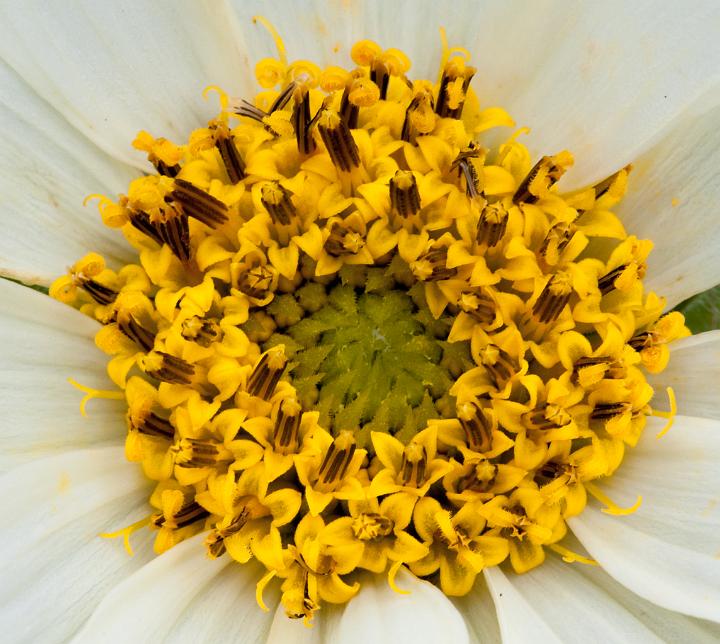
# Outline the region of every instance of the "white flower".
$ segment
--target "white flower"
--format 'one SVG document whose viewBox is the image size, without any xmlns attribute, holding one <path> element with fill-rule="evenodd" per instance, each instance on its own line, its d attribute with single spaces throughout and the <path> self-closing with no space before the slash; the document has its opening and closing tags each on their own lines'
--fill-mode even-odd
<svg viewBox="0 0 720 644">
<path fill-rule="evenodd" d="M 450 41 L 468 47 L 478 68 L 476 90 L 486 103 L 507 105 L 518 122 L 534 127 L 528 141 L 533 155 L 568 147 L 578 160 L 571 179 L 579 186 L 601 179 L 631 161 L 635 167 L 631 187 L 619 211 L 629 232 L 654 240 L 646 284 L 667 297 L 669 306 L 720 282 L 720 39 L 720 13 L 715 3 L 628 3 L 452 2 L 266 4 L 239 0 L 232 7 L 220 2 L 144 3 L 4 3 L 0 10 L 0 222 L 0 273 L 31 283 L 47 284 L 90 247 L 121 261 L 129 253 L 80 202 L 87 193 L 119 193 L 146 163 L 127 146 L 139 128 L 180 140 L 212 114 L 200 98 L 203 87 L 214 82 L 236 95 L 251 95 L 253 62 L 269 54 L 271 42 L 250 18 L 262 12 L 276 25 L 292 53 L 324 64 L 347 58 L 349 44 L 365 36 L 410 53 L 416 74 L 432 77 L 439 54 L 438 26 L 446 26 Z M 210 562 L 194 537 L 155 559 L 150 555 L 149 536 L 138 537 L 132 559 L 114 543 L 96 537 L 105 527 L 130 524 L 143 515 L 149 488 L 136 466 L 123 460 L 123 406 L 115 401 L 94 402 L 90 418 L 80 417 L 66 378 L 105 388 L 104 361 L 93 348 L 94 321 L 30 289 L 0 280 L 2 427 L 0 434 L 3 503 L 0 554 L 3 637 L 10 641 L 189 641 L 357 642 L 570 641 L 710 641 L 720 633 L 708 620 L 720 621 L 720 331 L 674 342 L 670 367 L 651 384 L 674 387 L 681 412 L 668 436 L 657 442 L 652 427 L 603 489 L 620 504 L 644 497 L 642 508 L 629 518 L 604 515 L 595 503 L 569 522 L 574 534 L 603 569 L 566 564 L 551 556 L 542 567 L 520 576 L 489 568 L 471 595 L 452 602 L 431 585 L 405 574 L 397 582 L 414 591 L 408 596 L 394 594 L 382 579 L 370 580 L 344 609 L 323 609 L 313 630 L 256 608 L 254 565 L 237 566 L 227 557 Z"/>
</svg>

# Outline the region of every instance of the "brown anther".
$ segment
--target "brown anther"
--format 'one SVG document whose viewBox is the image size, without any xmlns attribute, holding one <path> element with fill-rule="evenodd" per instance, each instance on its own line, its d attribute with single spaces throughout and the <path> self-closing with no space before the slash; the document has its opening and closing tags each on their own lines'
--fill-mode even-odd
<svg viewBox="0 0 720 644">
<path fill-rule="evenodd" d="M 161 417 L 151 411 L 145 411 L 139 414 L 128 413 L 128 422 L 131 430 L 135 430 L 144 435 L 169 440 L 173 440 L 175 433 L 175 429 L 170 420 Z"/>
<path fill-rule="evenodd" d="M 291 199 L 292 193 L 281 185 L 276 181 L 264 183 L 261 189 L 261 201 L 263 205 L 267 210 L 274 223 L 284 225 L 290 225 L 296 218 L 296 209 Z"/>
<path fill-rule="evenodd" d="M 547 264 L 553 266 L 557 264 L 561 254 L 570 242 L 575 232 L 575 226 L 570 223 L 561 222 L 554 225 L 548 232 L 539 251 L 539 255 L 545 260 Z"/>
<path fill-rule="evenodd" d="M 377 513 L 362 513 L 353 519 L 351 526 L 352 531 L 355 537 L 363 541 L 375 540 L 390 535 L 394 527 L 394 521 Z"/>
<path fill-rule="evenodd" d="M 401 135 L 402 140 L 412 143 L 414 143 L 417 136 L 431 133 L 433 131 L 437 117 L 434 111 L 434 100 L 432 95 L 426 88 L 422 88 L 415 93 L 415 95 L 407 107 Z"/>
<path fill-rule="evenodd" d="M 457 416 L 465 432 L 467 444 L 470 449 L 476 452 L 483 453 L 491 451 L 493 442 L 493 428 L 494 422 L 491 411 L 487 409 L 483 409 L 474 403 L 466 402 L 457 406 Z"/>
<path fill-rule="evenodd" d="M 636 351 L 642 351 L 642 350 L 653 346 L 655 342 L 653 333 L 645 331 L 635 335 L 627 343 Z"/>
<path fill-rule="evenodd" d="M 535 472 L 533 480 L 539 486 L 543 486 L 555 480 L 567 472 L 567 464 L 555 462 L 556 461 L 548 461 L 539 467 Z"/>
<path fill-rule="evenodd" d="M 120 312 L 117 317 L 117 321 L 118 327 L 122 333 L 132 340 L 146 352 L 150 351 L 153 347 L 155 342 L 155 333 L 147 329 L 141 324 L 137 320 L 131 313 Z"/>
<path fill-rule="evenodd" d="M 72 277 L 75 284 L 89 294 L 96 303 L 104 306 L 112 304 L 118 296 L 118 292 L 102 284 L 94 279 L 81 276 L 82 275 L 76 275 Z"/>
<path fill-rule="evenodd" d="M 171 529 L 179 529 L 205 519 L 211 514 L 201 506 L 196 501 L 192 501 L 182 506 L 178 512 L 173 515 L 171 519 L 166 519 L 163 514 L 156 514 L 151 517 L 151 525 L 157 528 L 165 527 Z"/>
<path fill-rule="evenodd" d="M 247 390 L 250 395 L 259 397 L 265 400 L 269 400 L 273 393 L 287 364 L 287 360 L 283 347 L 275 347 L 262 355 L 259 361 L 253 370 L 247 382 Z"/>
<path fill-rule="evenodd" d="M 491 378 L 493 382 L 498 389 L 503 389 L 516 372 L 516 365 L 514 360 L 506 351 L 494 344 L 488 344 L 480 350 L 479 355 L 482 366 L 484 366 Z"/>
<path fill-rule="evenodd" d="M 140 360 L 141 366 L 148 375 L 158 380 L 168 383 L 186 385 L 191 384 L 195 373 L 195 366 L 182 359 L 161 351 L 152 350 Z"/>
<path fill-rule="evenodd" d="M 304 86 L 295 87 L 292 94 L 294 105 L 291 119 L 294 129 L 299 152 L 303 157 L 312 154 L 315 150 L 317 145 L 312 135 L 312 127 L 315 121 L 310 114 L 309 90 Z"/>
<path fill-rule="evenodd" d="M 265 122 L 266 117 L 272 114 L 276 111 L 284 108 L 291 99 L 297 86 L 293 80 L 281 91 L 266 112 L 246 100 L 242 99 L 236 106 L 234 110 L 235 114 L 249 118 L 263 124 L 265 130 L 274 136 L 279 135 L 272 127 Z"/>
<path fill-rule="evenodd" d="M 228 206 L 207 192 L 184 180 L 175 178 L 175 189 L 169 194 L 170 198 L 179 204 L 186 215 L 200 221 L 211 228 L 216 228 L 228 221 Z"/>
<path fill-rule="evenodd" d="M 169 203 L 165 205 L 159 216 L 154 221 L 151 219 L 152 224 L 156 230 L 160 240 L 168 245 L 176 257 L 182 261 L 188 261 L 190 257 L 190 240 L 188 215 L 178 209 L 173 204 Z"/>
<path fill-rule="evenodd" d="M 398 170 L 390 180 L 389 185 L 389 192 L 391 205 L 393 212 L 402 218 L 405 219 L 414 215 L 419 211 L 421 206 L 419 193 L 416 179 L 413 173 L 409 171 Z"/>
<path fill-rule="evenodd" d="M 499 202 L 486 205 L 482 212 L 478 221 L 476 235 L 476 243 L 485 245 L 489 248 L 495 247 L 500 241 L 506 232 L 508 220 L 508 211 L 502 203 Z"/>
<path fill-rule="evenodd" d="M 603 296 L 611 292 L 616 288 L 615 284 L 617 279 L 628 269 L 629 265 L 624 264 L 610 271 L 598 279 L 598 288 Z M 640 268 L 639 275 L 641 278 L 644 274 L 644 267 Z"/>
<path fill-rule="evenodd" d="M 182 326 L 181 334 L 184 339 L 195 343 L 206 348 L 210 346 L 214 343 L 222 340 L 224 334 L 217 320 L 208 318 L 201 318 L 198 316 L 193 316 L 183 321 Z"/>
<path fill-rule="evenodd" d="M 334 222 L 331 228 L 330 233 L 324 244 L 324 250 L 330 255 L 334 257 L 357 254 L 365 245 L 365 241 L 362 235 L 338 222 Z"/>
<path fill-rule="evenodd" d="M 151 221 L 149 216 L 145 211 L 129 210 L 129 220 L 132 226 L 155 241 L 157 243 L 161 245 L 165 242 L 155 226 Z"/>
<path fill-rule="evenodd" d="M 632 409 L 632 405 L 627 402 L 618 402 L 616 403 L 597 403 L 590 415 L 591 420 L 601 420 L 606 421 L 618 416 L 622 415 Z"/>
<path fill-rule="evenodd" d="M 264 299 L 269 293 L 272 286 L 273 278 L 273 274 L 265 265 L 260 265 L 249 269 L 240 276 L 237 289 L 249 297 L 256 299 Z"/>
<path fill-rule="evenodd" d="M 478 146 L 471 142 L 468 147 L 461 151 L 453 161 L 450 170 L 458 170 L 458 177 L 464 177 L 467 197 L 476 198 L 480 196 L 483 189 L 475 166 L 471 160 L 483 157 L 484 151 Z"/>
<path fill-rule="evenodd" d="M 496 303 L 492 296 L 485 288 L 479 288 L 474 291 L 464 291 L 461 293 L 457 303 L 461 310 L 472 317 L 475 321 L 483 325 L 491 324 L 496 319 Z"/>
<path fill-rule="evenodd" d="M 387 93 L 390 77 L 390 72 L 386 64 L 381 59 L 377 58 L 371 63 L 370 70 L 370 79 L 376 84 L 379 89 L 379 98 L 384 101 L 387 97 Z"/>
<path fill-rule="evenodd" d="M 551 277 L 533 306 L 532 313 L 540 323 L 545 324 L 555 321 L 568 303 L 573 292 L 572 283 L 570 276 L 564 273 L 556 273 Z"/>
<path fill-rule="evenodd" d="M 486 459 L 476 459 L 465 463 L 463 467 L 464 474 L 458 478 L 455 484 L 455 488 L 456 492 L 461 493 L 467 490 L 480 493 L 486 493 L 490 491 L 496 480 L 498 471 L 498 466 Z"/>
<path fill-rule="evenodd" d="M 358 148 L 349 129 L 336 112 L 326 109 L 322 113 L 317 123 L 318 130 L 329 154 L 332 162 L 336 169 L 342 172 L 350 172 L 354 169 L 360 167 L 360 157 Z"/>
<path fill-rule="evenodd" d="M 398 475 L 398 482 L 405 486 L 418 488 L 424 484 L 426 479 L 427 461 L 427 453 L 424 446 L 414 442 L 410 442 L 404 449 L 402 457 L 400 469 Z"/>
<path fill-rule="evenodd" d="M 437 247 L 429 250 L 420 256 L 416 261 L 411 264 L 411 269 L 416 276 L 423 281 L 432 282 L 450 279 L 457 275 L 457 268 L 447 268 L 447 261 L 448 249 L 445 247 Z"/>
<path fill-rule="evenodd" d="M 438 116 L 459 119 L 463 109 L 470 83 L 476 71 L 473 67 L 467 66 L 458 59 L 451 59 L 446 65 L 441 78 L 435 110 Z"/>
<path fill-rule="evenodd" d="M 300 443 L 299 431 L 302 417 L 302 409 L 299 403 L 294 399 L 287 399 L 280 404 L 278 409 L 273 432 L 273 445 L 275 452 L 283 455 L 287 455 L 297 453 Z"/>
<path fill-rule="evenodd" d="M 555 404 L 549 403 L 545 403 L 538 406 L 534 409 L 521 415 L 521 419 L 528 429 L 541 430 L 550 430 L 566 426 L 572 421 L 572 417 L 561 407 Z"/>
<path fill-rule="evenodd" d="M 623 172 L 629 173 L 633 166 L 629 165 L 624 168 L 614 173 L 594 186 L 593 187 L 595 191 L 595 200 L 599 199 L 608 192 Z"/>
<path fill-rule="evenodd" d="M 357 448 L 353 433 L 350 431 L 341 431 L 335 439 L 328 449 L 318 470 L 317 480 L 320 488 L 326 491 L 330 491 L 343 480 L 346 474 Z"/>
<path fill-rule="evenodd" d="M 220 154 L 229 179 L 231 184 L 236 184 L 240 181 L 245 178 L 245 164 L 238 150 L 232 135 L 224 123 L 218 123 L 214 129 L 215 141 L 216 147 Z"/>
<path fill-rule="evenodd" d="M 538 201 L 539 195 L 543 189 L 546 190 L 553 186 L 562 176 L 565 172 L 567 167 L 572 164 L 572 157 L 566 152 L 562 152 L 556 155 L 543 157 L 536 163 L 522 182 L 513 196 L 514 203 L 534 203 Z"/>
<path fill-rule="evenodd" d="M 219 461 L 223 460 L 220 450 L 215 442 L 203 440 L 187 438 L 181 438 L 173 449 L 176 453 L 176 463 L 183 466 L 193 468 L 212 467 L 216 465 Z"/>
</svg>

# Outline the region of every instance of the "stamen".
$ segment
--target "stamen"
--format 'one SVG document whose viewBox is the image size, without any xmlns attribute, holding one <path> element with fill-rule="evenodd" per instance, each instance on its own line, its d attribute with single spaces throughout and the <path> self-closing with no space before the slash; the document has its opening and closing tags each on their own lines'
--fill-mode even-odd
<svg viewBox="0 0 720 644">
<path fill-rule="evenodd" d="M 216 145 L 224 164 L 230 183 L 235 184 L 245 178 L 245 164 L 237 148 L 232 135 L 225 124 L 221 122 L 216 122 L 214 126 L 214 130 Z"/>
<path fill-rule="evenodd" d="M 567 465 L 553 461 L 547 461 L 537 469 L 533 478 L 534 482 L 541 487 L 550 483 L 566 473 L 567 469 Z"/>
<path fill-rule="evenodd" d="M 593 566 L 599 566 L 598 562 L 594 560 L 578 554 L 573 551 L 558 544 L 549 544 L 548 547 L 561 556 L 563 561 L 567 563 L 580 563 Z"/>
<path fill-rule="evenodd" d="M 498 202 L 497 203 L 485 205 L 477 225 L 476 240 L 478 244 L 484 244 L 489 248 L 495 247 L 503 237 L 506 231 L 508 219 L 508 211 L 502 203 Z"/>
<path fill-rule="evenodd" d="M 459 297 L 458 304 L 462 311 L 471 316 L 474 320 L 480 324 L 486 325 L 490 324 L 495 320 L 496 314 L 496 305 L 492 296 L 488 293 L 486 289 L 479 288 L 475 291 L 463 291 Z"/>
<path fill-rule="evenodd" d="M 212 228 L 216 228 L 228 221 L 228 207 L 221 201 L 189 182 L 181 179 L 175 179 L 175 189 L 170 193 L 170 197 L 178 202 L 182 207 L 185 214 L 198 220 Z"/>
<path fill-rule="evenodd" d="M 439 116 L 458 119 L 461 117 L 464 104 L 470 83 L 476 71 L 474 67 L 466 66 L 461 58 L 457 57 L 448 61 L 442 74 L 435 111 Z"/>
<path fill-rule="evenodd" d="M 248 393 L 253 396 L 257 396 L 265 400 L 269 400 L 272 395 L 287 364 L 287 360 L 282 346 L 278 346 L 266 352 L 261 358 L 248 379 L 247 388 Z"/>
<path fill-rule="evenodd" d="M 615 281 L 626 269 L 629 265 L 621 265 L 599 278 L 598 283 L 598 287 L 602 295 L 606 295 L 615 289 Z"/>
<path fill-rule="evenodd" d="M 573 161 L 572 156 L 566 151 L 555 155 L 542 157 L 534 166 L 515 192 L 512 200 L 516 203 L 534 203 L 559 180 Z"/>
<path fill-rule="evenodd" d="M 337 257 L 356 254 L 365 246 L 365 241 L 360 234 L 337 222 L 332 225 L 330 233 L 324 245 L 324 249 L 329 255 Z"/>
<path fill-rule="evenodd" d="M 195 366 L 182 359 L 164 352 L 155 350 L 150 352 L 145 356 L 140 359 L 139 364 L 147 374 L 156 379 L 167 383 L 176 384 L 187 385 L 192 383 L 192 379 L 195 373 Z"/>
<path fill-rule="evenodd" d="M 261 201 L 263 205 L 267 210 L 275 224 L 290 225 L 296 218 L 296 209 L 291 199 L 292 193 L 286 189 L 276 181 L 272 181 L 263 185 L 261 189 Z"/>
<path fill-rule="evenodd" d="M 184 466 L 193 468 L 212 467 L 222 460 L 226 460 L 222 456 L 217 444 L 211 441 L 187 438 L 181 438 L 176 445 L 172 448 L 176 455 L 176 463 Z"/>
<path fill-rule="evenodd" d="M 451 171 L 457 169 L 458 171 L 458 176 L 463 176 L 465 179 L 467 197 L 476 198 L 480 196 L 482 189 L 477 171 L 471 160 L 482 156 L 483 150 L 475 144 L 471 142 L 468 147 L 460 152 L 451 165 Z"/>
<path fill-rule="evenodd" d="M 632 409 L 632 405 L 627 402 L 618 402 L 614 403 L 597 403 L 590 415 L 590 419 L 597 420 L 607 421 L 615 417 L 620 416 Z"/>
<path fill-rule="evenodd" d="M 183 505 L 176 513 L 172 514 L 170 519 L 166 519 L 165 515 L 161 513 L 153 514 L 150 520 L 150 524 L 154 527 L 159 528 L 179 529 L 205 519 L 210 516 L 209 512 L 195 501 L 192 501 Z"/>
<path fill-rule="evenodd" d="M 570 242 L 575 232 L 575 226 L 569 223 L 561 222 L 552 227 L 547 234 L 539 251 L 540 256 L 545 260 L 548 265 L 552 266 L 556 265 L 559 261 L 560 256 Z"/>
<path fill-rule="evenodd" d="M 125 394 L 121 391 L 101 390 L 92 388 L 81 384 L 71 378 L 68 378 L 68 382 L 77 389 L 87 394 L 82 399 L 80 403 L 80 412 L 82 416 L 87 417 L 86 406 L 89 401 L 95 398 L 118 400 L 125 400 Z"/>
<path fill-rule="evenodd" d="M 597 500 L 606 506 L 602 511 L 607 514 L 615 516 L 624 516 L 632 514 L 639 508 L 642 502 L 642 496 L 638 495 L 637 500 L 630 508 L 622 508 L 615 503 L 606 495 L 602 492 L 598 486 L 590 482 L 585 482 L 584 486 L 589 493 Z"/>
<path fill-rule="evenodd" d="M 353 521 L 351 525 L 352 532 L 356 538 L 365 541 L 374 540 L 389 535 L 393 531 L 394 525 L 392 520 L 377 513 L 360 513 Z"/>
<path fill-rule="evenodd" d="M 388 87 L 390 78 L 390 72 L 384 62 L 377 57 L 371 64 L 370 71 L 370 79 L 379 89 L 379 100 L 386 100 Z"/>
<path fill-rule="evenodd" d="M 459 493 L 469 490 L 481 493 L 485 493 L 489 491 L 494 484 L 499 470 L 498 466 L 483 458 L 466 461 L 465 466 L 467 473 L 458 479 L 455 485 L 455 489 Z"/>
<path fill-rule="evenodd" d="M 338 435 L 328 449 L 318 471 L 319 490 L 323 491 L 329 491 L 342 481 L 348 469 L 357 448 L 353 432 L 344 430 Z"/>
<path fill-rule="evenodd" d="M 262 265 L 250 269 L 241 275 L 237 289 L 249 297 L 256 299 L 264 299 L 270 292 L 273 279 L 273 274 L 266 266 Z"/>
<path fill-rule="evenodd" d="M 493 426 L 493 422 L 488 416 L 491 412 L 484 410 L 474 403 L 464 403 L 457 406 L 457 412 L 458 418 L 466 434 L 466 440 L 470 449 L 476 452 L 483 453 L 490 451 L 492 448 L 493 438 L 492 434 Z"/>
<path fill-rule="evenodd" d="M 403 485 L 417 488 L 422 486 L 426 481 L 427 454 L 425 447 L 415 442 L 412 442 L 404 448 L 399 474 L 399 480 Z"/>
<path fill-rule="evenodd" d="M 184 262 L 189 260 L 190 256 L 190 241 L 188 215 L 183 212 L 181 212 L 171 204 L 167 204 L 165 207 L 154 221 L 150 218 L 151 225 L 153 225 L 160 240 L 168 245 L 176 257 Z"/>
<path fill-rule="evenodd" d="M 153 347 L 155 342 L 155 334 L 142 326 L 132 314 L 128 313 L 118 314 L 117 321 L 118 327 L 122 333 L 132 340 L 146 352 L 150 351 Z"/>
<path fill-rule="evenodd" d="M 431 91 L 426 87 L 422 86 L 417 90 L 406 111 L 401 136 L 402 140 L 415 144 L 416 136 L 421 135 L 430 134 L 435 128 L 437 117 L 434 111 L 434 100 Z"/>
<path fill-rule="evenodd" d="M 338 113 L 325 109 L 318 121 L 318 130 L 334 165 L 339 171 L 348 173 L 355 169 L 360 167 L 360 158 L 358 148 L 347 125 L 341 121 Z"/>
<path fill-rule="evenodd" d="M 448 249 L 444 246 L 431 249 L 422 255 L 415 261 L 411 265 L 411 269 L 414 275 L 423 281 L 432 282 L 450 279 L 457 275 L 459 269 L 455 268 L 448 268 L 447 263 Z"/>
<path fill-rule="evenodd" d="M 319 114 L 314 119 L 310 115 L 310 106 L 308 89 L 304 86 L 299 86 L 293 90 L 293 96 L 294 106 L 291 119 L 294 129 L 299 152 L 303 156 L 307 156 L 313 153 L 316 149 L 317 145 L 312 135 L 312 128 Z"/>
<path fill-rule="evenodd" d="M 533 307 L 532 312 L 539 322 L 543 324 L 547 324 L 555 321 L 568 303 L 572 294 L 572 281 L 569 275 L 565 273 L 556 273 L 551 277 L 538 298 Z"/>
<path fill-rule="evenodd" d="M 130 536 L 135 532 L 141 528 L 149 525 L 152 517 L 148 516 L 124 528 L 114 532 L 104 533 L 98 534 L 102 538 L 106 538 L 113 539 L 122 536 L 125 549 L 130 557 L 135 556 L 130 541 Z"/>
<path fill-rule="evenodd" d="M 273 435 L 273 440 L 274 450 L 278 453 L 284 455 L 297 453 L 300 443 L 299 436 L 299 432 L 302 416 L 302 409 L 299 403 L 294 399 L 287 399 L 280 404 L 276 417 Z"/>
<path fill-rule="evenodd" d="M 516 370 L 513 358 L 505 351 L 496 345 L 492 344 L 487 344 L 480 352 L 481 363 L 488 372 L 495 385 L 499 389 L 503 389 L 515 374 Z"/>
<path fill-rule="evenodd" d="M 146 212 L 137 210 L 129 210 L 129 220 L 132 226 L 155 241 L 157 244 L 162 245 L 165 241 L 155 225 L 151 222 L 150 217 Z"/>
<path fill-rule="evenodd" d="M 207 348 L 214 343 L 222 340 L 224 334 L 217 320 L 213 319 L 204 319 L 197 316 L 194 316 L 183 321 L 181 334 L 184 339 L 194 342 L 200 346 Z"/>
<path fill-rule="evenodd" d="M 389 182 L 389 190 L 391 205 L 393 212 L 403 219 L 413 216 L 420 210 L 420 197 L 416 179 L 412 172 L 399 170 Z"/>
<path fill-rule="evenodd" d="M 555 404 L 544 403 L 533 410 L 525 413 L 520 416 L 527 429 L 542 430 L 548 430 L 562 427 L 567 425 L 572 421 L 572 417 L 561 407 Z"/>
<path fill-rule="evenodd" d="M 144 410 L 138 413 L 128 412 L 128 420 L 130 428 L 148 436 L 170 440 L 173 440 L 175 435 L 175 428 L 169 419 L 163 418 L 151 411 Z"/>
<path fill-rule="evenodd" d="M 88 278 L 81 275 L 75 275 L 73 280 L 75 284 L 87 292 L 95 302 L 101 305 L 108 305 L 114 302 L 118 294 L 116 291 L 106 286 L 91 278 Z"/>
</svg>

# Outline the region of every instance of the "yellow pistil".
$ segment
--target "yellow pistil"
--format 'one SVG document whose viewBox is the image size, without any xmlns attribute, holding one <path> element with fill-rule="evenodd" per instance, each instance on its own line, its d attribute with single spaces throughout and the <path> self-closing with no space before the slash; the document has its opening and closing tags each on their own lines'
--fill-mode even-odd
<svg viewBox="0 0 720 644">
<path fill-rule="evenodd" d="M 255 64 L 260 93 L 238 99 L 211 85 L 203 95 L 219 102 L 219 113 L 180 143 L 141 130 L 132 145 L 146 155 L 155 172 L 138 178 L 117 199 L 93 194 L 102 222 L 121 233 L 137 252 L 137 260 L 122 267 L 89 252 L 51 286 L 49 295 L 81 310 L 100 324 L 95 345 L 109 356 L 108 374 L 119 389 L 106 392 L 69 381 L 82 392 L 81 413 L 92 398 L 126 401 L 125 453 L 155 484 L 152 515 L 104 537 L 121 537 L 129 554 L 131 534 L 149 525 L 159 553 L 202 531 L 209 558 L 226 557 L 242 564 L 254 558 L 267 569 L 255 586 L 257 602 L 264 611 L 263 590 L 277 577 L 286 614 L 309 622 L 326 603 L 346 603 L 359 591 L 359 569 L 386 576 L 392 589 L 403 565 L 451 595 L 467 594 L 481 570 L 507 560 L 518 574 L 543 564 L 548 548 L 568 562 L 598 564 L 563 545 L 568 519 L 581 513 L 590 495 L 615 517 L 630 514 L 640 506 L 618 507 L 597 483 L 615 472 L 641 437 L 648 415 L 664 419 L 669 432 L 679 407 L 668 387 L 669 411 L 659 411 L 645 374 L 662 372 L 671 358 L 670 344 L 689 333 L 679 312 L 662 315 L 664 300 L 642 286 L 653 244 L 628 234 L 611 210 L 625 194 L 629 165 L 589 188 L 564 195 L 557 183 L 574 162 L 568 150 L 532 161 L 518 130 L 494 150 L 487 129 L 515 124 L 502 108 L 479 109 L 469 52 L 445 43 L 437 81 L 409 78 L 411 62 L 402 52 L 365 40 L 353 45 L 348 69 L 289 59 L 282 39 L 263 17 L 255 17 L 276 43 L 277 54 Z"/>
</svg>

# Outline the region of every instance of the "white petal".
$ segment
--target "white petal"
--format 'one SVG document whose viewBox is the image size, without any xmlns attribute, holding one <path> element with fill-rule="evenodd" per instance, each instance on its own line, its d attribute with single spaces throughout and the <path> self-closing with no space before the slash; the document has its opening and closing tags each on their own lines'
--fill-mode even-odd
<svg viewBox="0 0 720 644">
<path fill-rule="evenodd" d="M 483 11 L 483 26 L 477 33 L 477 42 L 467 44 L 478 67 L 477 86 L 482 101 L 505 106 L 520 124 L 533 128 L 527 140 L 534 155 L 554 153 L 566 147 L 573 152 L 577 163 L 567 177 L 567 185 L 584 185 L 604 178 L 638 157 L 683 110 L 719 80 L 720 44 L 716 37 L 720 16 L 720 6 L 712 0 L 695 1 L 691 3 L 658 3 L 653 0 L 639 0 L 631 3 L 615 0 L 601 3 L 586 2 L 569 4 L 564 2 L 509 4 Z"/>
<path fill-rule="evenodd" d="M 92 193 L 116 193 L 126 188 L 128 182 L 137 172 L 111 159 L 74 128 L 30 88 L 4 63 L 0 60 L 0 136 L 3 142 L 0 148 L 0 224 L 4 233 L 0 236 L 0 274 L 9 275 L 30 283 L 48 284 L 72 263 L 91 249 L 101 253 L 112 263 L 131 256 L 130 249 L 118 231 L 111 231 L 104 226 L 94 206 L 82 207 L 83 198 Z"/>
<path fill-rule="evenodd" d="M 513 585 L 499 567 L 493 567 L 483 570 L 484 576 L 495 603 L 503 643 L 523 643 L 532 641 L 541 644 L 555 644 L 561 642 L 523 596 Z"/>
<path fill-rule="evenodd" d="M 495 607 L 484 577 L 479 576 L 472 591 L 468 595 L 458 598 L 453 598 L 453 602 L 464 618 L 470 632 L 471 642 L 486 644 L 500 644 L 501 640 L 500 628 Z"/>
<path fill-rule="evenodd" d="M 95 347 L 92 338 L 98 327 L 97 323 L 73 309 L 29 288 L 0 279 L 0 335 L 4 341 L 0 355 L 0 387 L 3 403 L 3 428 L 0 432 L 0 471 L 13 465 L 60 451 L 111 441 L 121 445 L 126 432 L 124 417 L 125 405 L 123 401 L 99 400 L 88 403 L 88 417 L 80 416 L 79 403 L 83 395 L 70 385 L 67 379 L 72 377 L 82 384 L 103 389 L 115 389 L 105 374 L 105 356 Z"/>
<path fill-rule="evenodd" d="M 64 641 L 74 633 L 108 590 L 143 564 L 149 554 L 149 531 L 132 537 L 137 555 L 129 557 L 120 541 L 100 538 L 98 533 L 119 529 L 136 521 L 148 511 L 147 501 L 150 490 L 137 466 L 126 461 L 121 446 L 75 451 L 24 465 L 0 478 L 2 516 L 7 518 L 0 536 L 0 619 L 6 634 L 12 634 L 13 641 Z"/>
<path fill-rule="evenodd" d="M 54 106 L 79 130 L 114 157 L 142 168 L 146 167 L 144 155 L 133 150 L 130 145 L 138 130 L 146 129 L 156 136 L 165 136 L 182 143 L 193 128 L 202 127 L 217 110 L 217 102 L 204 102 L 201 94 L 205 86 L 215 83 L 236 94 L 248 75 L 247 61 L 227 24 L 228 18 L 224 3 L 187 1 L 168 3 L 150 3 L 138 0 L 117 4 L 86 1 L 56 4 L 40 2 L 3 3 L 0 12 L 0 54 L 28 83 L 38 94 Z"/>
<path fill-rule="evenodd" d="M 358 595 L 349 602 L 340 620 L 336 640 L 345 644 L 363 644 L 370 641 L 379 644 L 393 644 L 397 642 L 412 642 L 416 644 L 443 642 L 463 643 L 469 641 L 467 628 L 460 613 L 451 602 L 437 587 L 426 581 L 419 580 L 407 571 L 401 570 L 397 577 L 397 584 L 401 589 L 410 591 L 409 595 L 398 594 L 390 588 L 385 577 L 381 575 L 369 577 L 365 580 Z"/>
<path fill-rule="evenodd" d="M 656 246 L 648 259 L 647 287 L 668 298 L 668 306 L 672 307 L 683 300 L 720 282 L 720 210 L 720 91 L 698 103 L 680 119 L 658 144 L 634 162 L 627 195 L 617 209 L 629 232 L 641 238 L 651 239 Z"/>
<path fill-rule="evenodd" d="M 227 557 L 212 560 L 208 559 L 203 543 L 206 534 L 200 534 L 181 543 L 149 563 L 111 591 L 100 604 L 74 642 L 90 644 L 124 642 L 146 643 L 161 641 L 203 642 L 224 641 L 262 642 L 269 627 L 269 616 L 261 611 L 254 600 L 254 591 L 259 572 L 255 566 L 240 566 Z M 209 602 L 207 595 L 217 597 L 239 592 L 237 586 L 245 587 L 244 592 L 235 595 L 243 600 L 232 605 L 228 597 L 223 596 L 218 606 Z M 207 637 L 207 633 L 217 628 L 230 630 L 230 636 Z M 242 626 L 243 632 L 242 639 L 231 634 Z"/>
<path fill-rule="evenodd" d="M 643 503 L 634 515 L 617 517 L 603 513 L 592 503 L 580 516 L 569 520 L 570 527 L 591 555 L 618 581 L 634 592 L 660 606 L 700 618 L 720 621 L 720 564 L 718 535 L 720 531 L 720 506 L 718 495 L 720 484 L 720 421 L 678 416 L 672 429 L 664 438 L 657 440 L 651 427 L 647 429 L 637 448 L 629 453 L 619 470 L 602 485 L 603 489 L 616 504 L 631 506 L 639 494 L 643 496 Z"/>
<path fill-rule="evenodd" d="M 337 630 L 340 617 L 344 610 L 344 606 L 324 605 L 314 616 L 310 626 L 305 625 L 302 619 L 289 619 L 282 604 L 278 604 L 275 611 L 269 634 L 266 640 L 267 644 L 321 644 L 339 642 L 346 643 L 338 638 Z"/>
<path fill-rule="evenodd" d="M 672 386 L 676 395 L 679 409 L 684 415 L 720 419 L 720 331 L 716 330 L 677 340 L 669 345 L 671 353 L 670 361 L 666 369 L 660 374 L 648 376 L 648 382 L 656 388 L 656 398 L 661 399 L 665 396 L 663 387 Z M 660 402 L 658 408 L 667 407 L 667 403 Z"/>
</svg>

